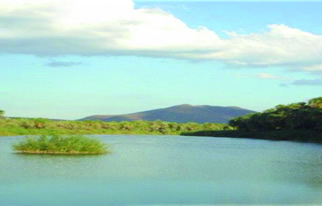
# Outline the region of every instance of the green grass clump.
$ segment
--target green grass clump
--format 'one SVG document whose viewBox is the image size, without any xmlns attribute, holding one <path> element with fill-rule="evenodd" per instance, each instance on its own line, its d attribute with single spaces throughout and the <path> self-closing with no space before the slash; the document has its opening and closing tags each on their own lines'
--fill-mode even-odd
<svg viewBox="0 0 322 206">
<path fill-rule="evenodd" d="M 107 146 L 103 143 L 97 139 L 90 138 L 85 136 L 75 135 L 70 136 L 50 135 L 43 135 L 38 137 L 28 137 L 18 143 L 13 145 L 13 149 L 19 153 L 32 154 L 104 154 L 109 152 Z"/>
</svg>

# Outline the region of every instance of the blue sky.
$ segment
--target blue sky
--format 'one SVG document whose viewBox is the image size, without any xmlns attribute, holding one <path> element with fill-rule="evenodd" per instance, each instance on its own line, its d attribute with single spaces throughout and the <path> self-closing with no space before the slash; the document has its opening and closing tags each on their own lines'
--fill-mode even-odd
<svg viewBox="0 0 322 206">
<path fill-rule="evenodd" d="M 1 72 L 0 95 L 0 108 L 6 111 L 7 116 L 38 117 L 69 119 L 75 119 L 95 114 L 121 114 L 182 104 L 228 106 L 238 106 L 259 111 L 281 104 L 304 101 L 321 95 L 322 78 L 319 59 L 322 55 L 321 43 L 322 29 L 321 18 L 322 2 L 306 3 L 302 2 L 272 3 L 251 2 L 246 3 L 190 2 L 156 2 L 136 1 L 135 9 L 147 9 L 144 14 L 138 13 L 137 16 L 154 14 L 150 23 L 139 18 L 135 20 L 145 27 L 135 27 L 135 23 L 130 23 L 131 35 L 135 36 L 137 31 L 144 28 L 145 38 L 160 39 L 160 45 L 153 42 L 143 46 L 135 44 L 145 39 L 139 38 L 134 41 L 126 39 L 118 45 L 108 46 L 120 40 L 101 39 L 99 44 L 92 46 L 92 42 L 87 43 L 85 47 L 70 41 L 62 41 L 55 36 L 49 36 L 39 32 L 38 28 L 48 29 L 38 23 L 42 17 L 36 16 L 27 20 L 25 16 L 14 16 L 12 12 L 6 17 L 0 17 L 0 25 L 6 26 L 12 37 L 8 40 L 0 34 L 0 66 Z M 28 21 L 27 27 L 18 29 L 11 25 Z M 158 25 L 165 28 L 168 22 L 172 27 L 158 30 Z M 96 46 L 106 42 L 109 45 L 103 48 Z M 237 38 L 226 32 L 232 32 L 238 35 Z M 173 34 L 167 35 L 169 30 L 175 30 Z M 290 54 L 282 56 L 289 48 Z M 57 43 L 65 46 L 56 48 Z M 219 54 L 214 52 L 218 50 L 224 50 Z M 14 23 L 7 25 L 8 19 Z M 182 32 L 182 37 L 174 37 Z M 223 47 L 231 47 L 227 52 Z M 203 55 L 211 49 L 208 56 Z M 175 29 L 182 26 L 182 31 Z M 149 30 L 157 30 L 160 34 L 154 32 Z M 288 37 L 292 43 L 287 44 Z M 271 28 L 267 25 L 278 25 Z M 122 9 L 122 5 L 114 8 Z M 178 46 L 172 47 L 178 41 Z M 69 37 L 81 38 L 73 35 Z M 187 27 L 181 25 L 182 21 Z M 266 38 L 269 43 L 265 45 Z M 96 27 L 91 27 L 93 32 Z M 107 28 L 111 30 L 115 26 Z"/>
</svg>

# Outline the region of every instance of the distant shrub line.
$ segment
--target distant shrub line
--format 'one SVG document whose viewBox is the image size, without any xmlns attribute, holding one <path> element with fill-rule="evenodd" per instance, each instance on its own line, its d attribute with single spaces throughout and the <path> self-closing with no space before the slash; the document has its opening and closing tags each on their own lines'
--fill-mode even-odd
<svg viewBox="0 0 322 206">
<path fill-rule="evenodd" d="M 25 135 L 36 135 L 57 133 L 58 134 L 136 134 L 177 135 L 183 132 L 188 132 L 204 130 L 214 130 L 233 129 L 226 124 L 216 123 L 182 123 L 159 121 L 140 121 L 126 122 L 128 121 L 120 122 L 89 121 L 56 121 L 45 119 L 4 118 L 0 120 L 0 136 Z"/>
<path fill-rule="evenodd" d="M 322 143 L 322 97 L 318 97 L 307 102 L 295 103 L 287 105 L 279 105 L 272 109 L 260 113 L 254 113 L 232 119 L 229 124 L 211 123 L 205 123 L 201 124 L 192 122 L 188 123 L 165 122 L 160 120 L 156 121 L 111 122 L 95 121 L 54 121 L 46 119 L 26 119 L 20 118 L 14 119 L 4 118 L 0 118 L 0 136 L 14 135 L 45 134 L 50 134 L 54 132 L 60 134 L 151 134 L 174 135 L 206 136 L 229 137 L 244 137 L 260 139 L 283 140 L 288 140 L 310 142 Z M 0 117 L 4 114 L 0 111 Z"/>
</svg>

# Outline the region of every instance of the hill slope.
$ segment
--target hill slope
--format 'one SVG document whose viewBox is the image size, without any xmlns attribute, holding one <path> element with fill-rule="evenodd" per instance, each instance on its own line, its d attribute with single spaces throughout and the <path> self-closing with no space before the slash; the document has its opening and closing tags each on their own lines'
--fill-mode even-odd
<svg viewBox="0 0 322 206">
<path fill-rule="evenodd" d="M 244 109 L 237 107 L 231 107 L 209 106 L 205 105 L 201 106 L 194 106 L 186 104 L 182 105 L 179 105 L 167 108 L 159 109 L 152 110 L 129 114 L 121 115 L 99 115 L 89 116 L 80 120 L 91 120 L 114 121 L 129 121 L 142 120 L 151 121 L 160 120 L 172 122 L 178 122 L 182 123 L 187 122 L 195 122 L 202 123 L 207 122 L 222 123 L 226 123 L 233 118 L 245 115 L 254 112 L 254 111 Z"/>
</svg>

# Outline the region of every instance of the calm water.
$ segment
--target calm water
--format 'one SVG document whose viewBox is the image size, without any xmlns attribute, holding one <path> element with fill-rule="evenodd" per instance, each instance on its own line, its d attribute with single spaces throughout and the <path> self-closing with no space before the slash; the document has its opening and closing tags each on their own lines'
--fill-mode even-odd
<svg viewBox="0 0 322 206">
<path fill-rule="evenodd" d="M 100 156 L 70 156 L 22 155 L 14 154 L 11 149 L 11 144 L 17 141 L 22 137 L 6 137 L 0 138 L 0 206 L 86 206 L 127 205 L 180 205 L 239 204 L 322 204 L 322 146 L 309 144 L 242 139 L 168 136 L 96 136 L 112 146 L 113 154 Z"/>
</svg>

